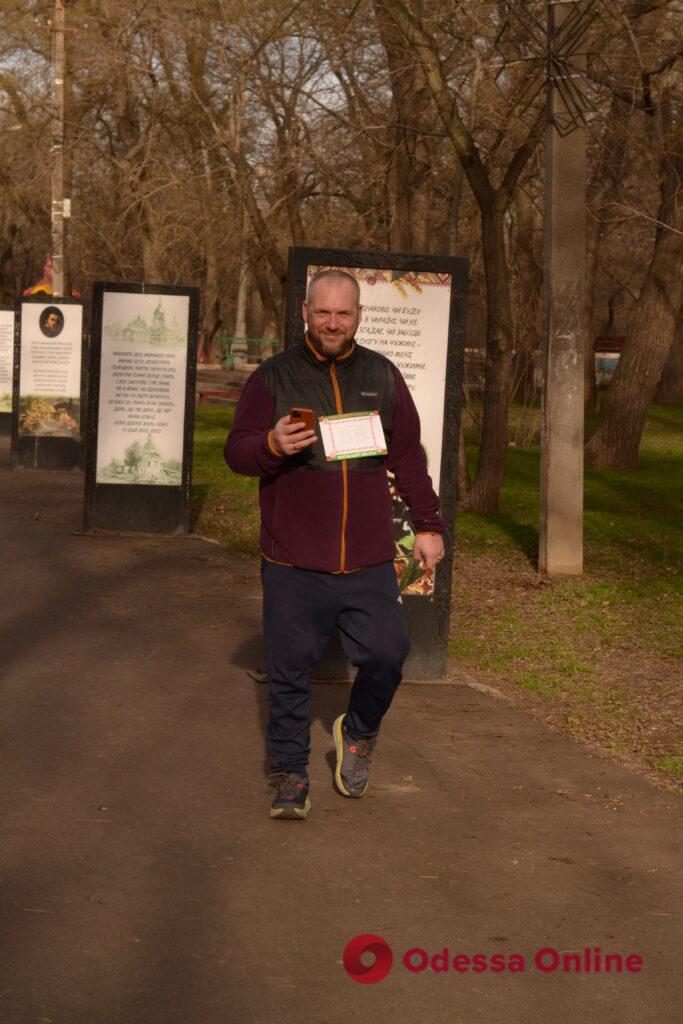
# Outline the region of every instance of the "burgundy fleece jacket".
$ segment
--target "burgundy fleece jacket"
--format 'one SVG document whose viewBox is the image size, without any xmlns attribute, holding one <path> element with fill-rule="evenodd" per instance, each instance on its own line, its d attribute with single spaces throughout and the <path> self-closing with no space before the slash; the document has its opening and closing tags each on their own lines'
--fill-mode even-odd
<svg viewBox="0 0 683 1024">
<path fill-rule="evenodd" d="M 267 360 L 251 375 L 243 391 L 225 447 L 226 462 L 235 472 L 260 478 L 261 550 L 265 559 L 314 571 L 347 572 L 394 559 L 395 551 L 392 501 L 386 469 L 394 473 L 396 489 L 408 507 L 415 532 L 443 532 L 446 525 L 439 514 L 439 502 L 432 486 L 420 440 L 419 417 L 411 395 L 398 369 L 385 357 L 356 343 L 349 354 L 337 360 L 321 360 L 306 343 L 292 347 Z M 316 416 L 379 409 L 389 454 L 327 463 L 321 439 L 308 449 L 288 458 L 277 454 L 268 439 L 275 423 L 295 405 L 312 408 Z"/>
</svg>

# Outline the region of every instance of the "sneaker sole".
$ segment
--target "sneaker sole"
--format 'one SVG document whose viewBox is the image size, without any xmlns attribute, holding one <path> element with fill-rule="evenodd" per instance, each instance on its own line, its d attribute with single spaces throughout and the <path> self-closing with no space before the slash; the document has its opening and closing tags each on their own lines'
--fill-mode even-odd
<svg viewBox="0 0 683 1024">
<path fill-rule="evenodd" d="M 335 721 L 333 727 L 333 735 L 337 759 L 335 771 L 335 783 L 340 794 L 348 798 L 355 799 L 360 799 L 366 792 L 368 783 L 366 782 L 362 792 L 352 792 L 347 789 L 342 781 L 341 768 L 343 757 L 342 723 L 345 716 L 341 715 Z"/>
<path fill-rule="evenodd" d="M 309 798 L 307 797 L 303 808 L 290 807 L 274 808 L 270 808 L 270 818 L 277 820 L 304 820 L 307 816 L 311 808 L 312 804 Z"/>
</svg>

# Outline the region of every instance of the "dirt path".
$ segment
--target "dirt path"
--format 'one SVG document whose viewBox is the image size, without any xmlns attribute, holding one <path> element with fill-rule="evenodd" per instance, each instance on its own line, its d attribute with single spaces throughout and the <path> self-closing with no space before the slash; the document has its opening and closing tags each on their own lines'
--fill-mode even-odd
<svg viewBox="0 0 683 1024">
<path fill-rule="evenodd" d="M 4 1024 L 272 1024 L 339 1024 L 358 1017 L 382 1024 L 512 1024 L 540 1020 L 668 1024 L 679 1017 L 682 994 L 680 966 L 680 802 L 512 708 L 463 686 L 418 685 L 400 689 L 373 756 L 371 788 L 363 802 L 344 801 L 331 790 L 330 727 L 349 691 L 334 683 L 316 686 L 311 770 L 313 811 L 305 824 L 269 821 L 263 742 L 266 692 L 244 670 L 260 664 L 258 568 L 198 539 L 79 538 L 82 478 L 77 474 L 12 472 L 0 467 L 3 631 L 0 647 L 3 680 L 2 809 L 3 937 L 0 1018 Z M 401 964 L 402 954 L 413 946 L 434 952 L 524 954 L 527 969 L 519 973 L 412 973 Z M 644 957 L 641 973 L 542 973 L 533 967 L 533 953 L 545 946 L 568 952 L 591 947 Z M 340 960 L 347 941 L 360 933 L 379 933 L 395 951 L 392 973 L 377 985 L 358 985 L 346 976 Z"/>
</svg>

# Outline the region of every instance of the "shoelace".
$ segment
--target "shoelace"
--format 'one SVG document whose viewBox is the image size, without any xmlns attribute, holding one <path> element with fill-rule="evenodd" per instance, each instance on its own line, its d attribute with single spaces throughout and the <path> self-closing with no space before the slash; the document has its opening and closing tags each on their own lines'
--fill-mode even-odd
<svg viewBox="0 0 683 1024">
<path fill-rule="evenodd" d="M 287 799 L 291 799 L 296 797 L 304 783 L 302 779 L 298 776 L 290 773 L 276 773 L 273 778 L 273 783 L 277 790 L 279 796 Z"/>
<path fill-rule="evenodd" d="M 368 740 L 361 740 L 354 741 L 349 745 L 349 749 L 353 757 L 351 773 L 354 780 L 364 772 L 366 759 L 369 761 L 368 755 L 370 745 Z"/>
</svg>

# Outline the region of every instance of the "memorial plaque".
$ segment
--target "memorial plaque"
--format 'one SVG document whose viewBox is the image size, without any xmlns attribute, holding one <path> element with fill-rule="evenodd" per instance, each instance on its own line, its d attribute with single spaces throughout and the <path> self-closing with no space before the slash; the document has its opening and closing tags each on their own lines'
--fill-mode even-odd
<svg viewBox="0 0 683 1024">
<path fill-rule="evenodd" d="M 199 292 L 193 288 L 96 283 L 93 293 L 93 343 L 91 352 L 89 419 L 86 454 L 85 531 L 101 529 L 185 534 L 189 529 L 192 444 Z"/>
<path fill-rule="evenodd" d="M 13 385 L 14 333 L 15 318 L 14 307 L 0 306 L 0 436 L 11 436 Z"/>
<path fill-rule="evenodd" d="M 421 439 L 434 488 L 439 496 L 443 516 L 448 525 L 445 556 L 435 573 L 422 571 L 412 556 L 414 537 L 409 514 L 387 475 L 393 499 L 396 548 L 395 565 L 413 646 L 405 667 L 405 678 L 420 679 L 441 678 L 446 674 L 453 552 L 451 529 L 454 521 L 457 479 L 459 423 L 461 412 L 468 260 L 458 257 L 362 252 L 296 247 L 290 250 L 286 345 L 302 342 L 305 330 L 301 307 L 310 278 L 319 270 L 333 267 L 345 270 L 359 282 L 363 310 L 356 341 L 387 356 L 399 368 L 414 399 L 421 421 Z M 352 675 L 337 641 L 325 654 L 317 672 L 320 677 L 340 678 Z"/>
<path fill-rule="evenodd" d="M 17 328 L 15 332 L 13 396 L 12 465 L 44 469 L 75 469 L 81 466 L 81 436 L 83 368 L 83 303 L 78 299 L 41 297 L 22 298 L 17 305 Z"/>
</svg>

